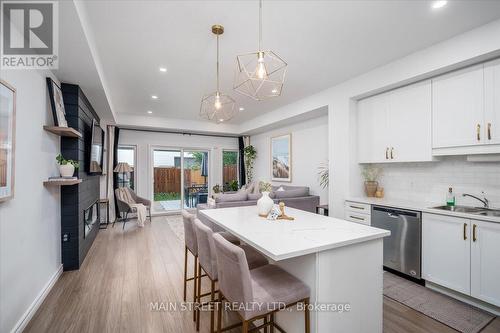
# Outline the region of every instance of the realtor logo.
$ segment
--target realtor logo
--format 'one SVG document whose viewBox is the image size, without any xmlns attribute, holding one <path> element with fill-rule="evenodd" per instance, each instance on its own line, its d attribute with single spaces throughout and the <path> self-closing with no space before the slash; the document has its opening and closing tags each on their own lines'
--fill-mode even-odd
<svg viewBox="0 0 500 333">
<path fill-rule="evenodd" d="M 34 2 L 22 1 L 2 1 L 1 12 L 2 21 L 1 28 L 1 66 L 5 69 L 57 69 L 58 61 L 57 53 L 58 47 L 58 3 L 55 1 L 38 1 Z"/>
</svg>

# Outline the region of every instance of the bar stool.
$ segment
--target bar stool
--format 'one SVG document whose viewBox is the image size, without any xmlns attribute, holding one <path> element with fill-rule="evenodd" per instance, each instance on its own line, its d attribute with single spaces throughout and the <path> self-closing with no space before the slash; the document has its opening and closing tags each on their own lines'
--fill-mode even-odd
<svg viewBox="0 0 500 333">
<path fill-rule="evenodd" d="M 201 283 L 202 277 L 201 273 L 202 269 L 206 273 L 206 277 L 210 280 L 211 285 L 209 306 L 211 310 L 210 325 L 210 332 L 214 333 L 214 314 L 213 307 L 215 300 L 216 289 L 215 288 L 218 277 L 217 264 L 213 235 L 218 234 L 227 241 L 229 240 L 221 233 L 214 233 L 211 228 L 210 228 L 198 219 L 195 219 L 193 223 L 198 245 L 198 257 L 199 261 L 198 265 L 197 300 L 198 304 L 201 304 L 201 299 L 204 295 L 201 294 Z M 238 246 L 243 250 L 247 260 L 249 268 L 251 269 L 263 266 L 268 264 L 268 260 L 262 255 L 249 246 L 245 245 Z M 198 309 L 197 322 L 197 330 L 199 330 L 200 320 L 200 312 Z"/>
<path fill-rule="evenodd" d="M 279 331 L 284 332 L 282 328 L 274 322 L 274 314 L 281 310 L 280 306 L 284 304 L 286 308 L 302 302 L 305 306 L 305 332 L 310 333 L 310 316 L 308 308 L 310 295 L 309 287 L 292 275 L 275 265 L 267 265 L 253 269 L 249 269 L 245 253 L 243 249 L 230 243 L 219 235 L 215 234 L 213 236 L 217 261 L 219 284 L 219 299 L 221 303 L 218 309 L 218 315 L 217 332 L 221 332 L 222 312 L 224 298 L 229 302 L 244 305 L 238 307 L 237 313 L 242 321 L 242 333 L 248 333 L 250 323 L 263 318 L 265 323 L 255 328 L 256 330 L 264 328 L 267 332 L 267 327 L 271 327 L 271 333 L 276 327 Z M 248 304 L 261 304 L 266 305 L 249 308 Z"/>
</svg>

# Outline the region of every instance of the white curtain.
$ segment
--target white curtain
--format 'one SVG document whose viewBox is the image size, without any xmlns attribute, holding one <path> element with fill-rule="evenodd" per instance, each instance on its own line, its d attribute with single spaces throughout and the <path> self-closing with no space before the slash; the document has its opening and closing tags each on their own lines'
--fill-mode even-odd
<svg viewBox="0 0 500 333">
<path fill-rule="evenodd" d="M 116 217 L 115 207 L 114 184 L 114 165 L 113 167 L 114 156 L 115 126 L 108 125 L 107 128 L 108 139 L 107 142 L 107 162 L 108 160 L 107 167 L 107 197 L 109 201 L 109 217 L 110 221 L 115 221 Z"/>
</svg>

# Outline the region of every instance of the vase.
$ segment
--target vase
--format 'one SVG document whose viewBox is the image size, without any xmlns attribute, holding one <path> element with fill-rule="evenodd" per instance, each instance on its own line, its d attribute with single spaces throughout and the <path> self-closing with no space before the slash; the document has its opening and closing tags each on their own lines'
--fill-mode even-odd
<svg viewBox="0 0 500 333">
<path fill-rule="evenodd" d="M 267 217 L 269 213 L 272 209 L 274 204 L 274 202 L 269 196 L 270 192 L 265 191 L 263 192 L 262 193 L 262 197 L 257 201 L 258 215 L 262 217 Z"/>
<path fill-rule="evenodd" d="M 376 181 L 365 181 L 365 192 L 368 198 L 369 197 L 374 197 L 377 190 L 378 184 L 378 182 Z"/>
<path fill-rule="evenodd" d="M 59 165 L 59 169 L 61 177 L 72 177 L 74 173 L 75 169 L 75 167 L 71 164 L 67 164 L 65 165 Z"/>
</svg>

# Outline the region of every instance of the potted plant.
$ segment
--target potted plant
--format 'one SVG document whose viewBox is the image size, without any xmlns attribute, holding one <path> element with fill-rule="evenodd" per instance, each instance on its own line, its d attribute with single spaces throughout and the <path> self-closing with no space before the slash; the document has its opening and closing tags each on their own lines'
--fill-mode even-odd
<svg viewBox="0 0 500 333">
<path fill-rule="evenodd" d="M 244 148 L 244 155 L 245 167 L 247 182 L 251 183 L 253 179 L 253 167 L 254 161 L 257 156 L 257 153 L 255 149 L 252 145 L 250 145 Z"/>
<path fill-rule="evenodd" d="M 56 156 L 56 159 L 59 165 L 60 176 L 68 178 L 73 176 L 75 169 L 79 169 L 79 164 L 77 161 L 65 159 L 61 154 L 60 154 Z"/>
<path fill-rule="evenodd" d="M 238 191 L 238 182 L 237 180 L 234 180 L 230 181 L 228 185 L 231 192 L 232 191 Z"/>
<path fill-rule="evenodd" d="M 271 183 L 262 181 L 260 182 L 259 183 L 259 187 L 261 194 L 262 192 L 262 196 L 257 202 L 258 214 L 262 217 L 267 217 L 267 216 L 272 209 L 274 204 L 274 202 L 270 197 L 269 195 L 272 189 L 272 187 Z"/>
<path fill-rule="evenodd" d="M 381 169 L 378 168 L 371 165 L 367 165 L 366 167 L 365 165 L 362 171 L 362 175 L 365 181 L 364 183 L 365 187 L 365 192 L 368 197 L 374 197 L 378 186 L 378 179 L 381 174 Z"/>
</svg>

